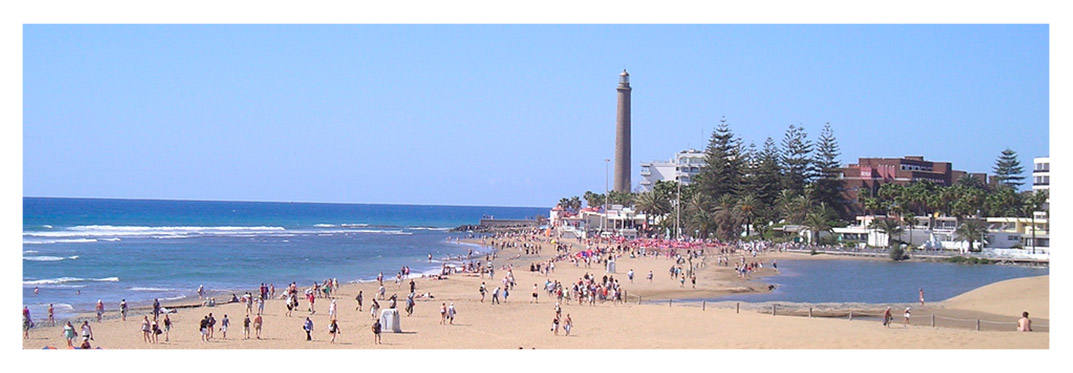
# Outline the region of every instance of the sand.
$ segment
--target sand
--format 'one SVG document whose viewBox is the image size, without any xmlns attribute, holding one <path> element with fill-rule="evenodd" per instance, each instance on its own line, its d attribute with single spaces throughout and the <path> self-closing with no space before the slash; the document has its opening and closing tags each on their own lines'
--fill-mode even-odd
<svg viewBox="0 0 1073 373">
<path fill-rule="evenodd" d="M 900 349 L 904 348 L 1031 349 L 1049 348 L 1049 332 L 978 331 L 964 328 L 933 328 L 924 324 L 886 328 L 874 321 L 771 315 L 762 311 L 709 307 L 637 303 L 636 296 L 652 299 L 704 297 L 738 291 L 764 291 L 762 279 L 738 280 L 732 268 L 710 265 L 698 272 L 698 288 L 693 290 L 688 281 L 684 289 L 666 272 L 673 261 L 663 258 L 620 258 L 616 275 L 631 298 L 630 304 L 563 305 L 563 314 L 570 314 L 575 324 L 572 336 L 555 335 L 550 331 L 555 302 L 541 290 L 538 303 L 530 303 L 532 284 L 543 284 L 546 278 L 566 282 L 575 281 L 586 272 L 602 277 L 603 268 L 577 268 L 567 263 L 557 263 L 555 272 L 547 276 L 528 271 L 528 264 L 549 255 L 513 257 L 517 251 L 504 250 L 495 265 L 514 263 L 518 286 L 500 306 L 480 301 L 478 289 L 483 280 L 490 291 L 500 284 L 505 271 L 497 271 L 495 280 L 454 274 L 445 280 L 416 278 L 417 294 L 432 292 L 434 300 L 418 300 L 412 318 L 401 312 L 408 286 L 406 281 L 396 285 L 393 278 L 385 281 L 388 296 L 397 292 L 404 334 L 384 333 L 382 345 L 374 345 L 368 307 L 378 287 L 376 283 L 345 284 L 336 295 L 341 331 L 335 344 L 329 344 L 327 299 L 316 299 L 316 315 L 308 315 L 305 300 L 291 318 L 286 316 L 283 300 L 270 300 L 265 306 L 263 339 L 242 340 L 242 321 L 246 306 L 238 304 L 182 309 L 171 315 L 174 325 L 168 343 L 144 344 L 140 330 L 143 310 L 133 311 L 125 322 L 113 318 L 99 323 L 91 322 L 95 335 L 94 345 L 109 349 L 319 349 L 331 348 L 438 349 L 476 348 L 485 349 L 567 349 L 578 348 L 643 349 L 748 348 L 807 349 Z M 991 314 L 1010 318 L 1029 307 L 1037 323 L 1046 323 L 1048 299 L 1047 276 L 991 284 L 932 307 L 953 316 Z M 64 348 L 67 342 L 61 336 L 62 326 L 47 327 L 40 321 L 23 345 L 27 349 L 39 349 L 46 345 Z M 219 330 L 212 342 L 199 341 L 198 320 L 211 311 L 219 321 L 227 313 L 232 325 L 225 340 Z M 457 313 L 454 325 L 440 325 L 439 308 L 442 302 L 454 303 Z M 306 341 L 301 325 L 308 316 L 315 322 L 314 341 Z M 356 310 L 354 296 L 364 290 L 365 306 L 363 313 Z M 636 274 L 633 284 L 626 280 L 625 272 L 632 268 Z M 651 284 L 645 278 L 649 270 L 655 274 Z"/>
</svg>

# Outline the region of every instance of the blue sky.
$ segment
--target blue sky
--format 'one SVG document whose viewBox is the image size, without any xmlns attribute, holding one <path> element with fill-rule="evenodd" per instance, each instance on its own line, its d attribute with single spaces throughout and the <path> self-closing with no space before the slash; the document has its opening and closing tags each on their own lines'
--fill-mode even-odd
<svg viewBox="0 0 1073 373">
<path fill-rule="evenodd" d="M 684 147 L 703 148 L 720 117 L 725 116 L 736 133 L 759 146 L 768 135 L 779 141 L 789 124 L 803 125 L 812 139 L 830 121 L 841 146 L 843 163 L 854 163 L 858 157 L 921 155 L 972 172 L 990 172 L 998 153 L 1008 147 L 1017 151 L 1026 170 L 1031 170 L 1031 158 L 1049 154 L 1048 33 L 1047 25 L 860 25 L 817 26 L 717 25 L 459 25 L 261 26 L 28 25 L 23 28 L 23 195 L 44 196 L 525 206 L 551 206 L 561 197 L 604 189 L 604 160 L 613 154 L 617 74 L 625 67 L 630 71 L 633 90 L 633 184 L 640 182 L 638 162 L 667 159 Z"/>
</svg>

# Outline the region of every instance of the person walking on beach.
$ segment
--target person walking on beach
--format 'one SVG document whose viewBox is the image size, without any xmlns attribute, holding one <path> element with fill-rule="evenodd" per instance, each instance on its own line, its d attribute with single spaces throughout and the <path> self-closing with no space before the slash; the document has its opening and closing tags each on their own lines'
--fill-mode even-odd
<svg viewBox="0 0 1073 373">
<path fill-rule="evenodd" d="M 329 320 L 334 320 L 336 319 L 336 315 L 337 309 L 336 300 L 333 298 L 330 303 L 329 308 Z"/>
<path fill-rule="evenodd" d="M 538 285 L 535 283 L 534 282 L 532 293 L 532 299 L 531 303 L 538 303 Z"/>
<path fill-rule="evenodd" d="M 501 288 L 497 286 L 492 292 L 491 304 L 495 305 L 496 304 L 500 304 L 499 295 L 500 289 Z"/>
<path fill-rule="evenodd" d="M 925 300 L 924 296 L 924 292 L 922 288 L 919 288 L 918 292 L 919 294 L 919 301 L 922 308 L 924 305 Z"/>
<path fill-rule="evenodd" d="M 159 336 L 162 332 L 158 323 L 156 319 L 155 319 L 151 321 L 151 335 L 152 343 L 155 344 L 159 343 Z"/>
<path fill-rule="evenodd" d="M 257 314 L 259 315 L 263 313 L 264 308 L 266 299 L 263 297 L 259 297 L 258 300 L 258 309 Z M 334 304 L 334 299 L 333 301 L 333 306 Z"/>
<path fill-rule="evenodd" d="M 148 316 L 143 316 L 143 321 L 141 329 L 143 333 L 143 339 L 145 343 L 151 343 L 151 325 L 149 321 Z"/>
<path fill-rule="evenodd" d="M 357 304 L 356 310 L 360 312 L 364 311 L 363 310 L 363 293 L 360 289 L 359 292 L 356 297 L 355 299 Z"/>
<path fill-rule="evenodd" d="M 210 339 L 214 337 L 214 335 L 216 320 L 212 313 L 209 313 L 208 318 L 208 338 Z"/>
<path fill-rule="evenodd" d="M 406 302 L 406 310 L 408 317 L 413 315 L 412 314 L 415 306 L 414 293 L 410 293 L 407 297 Z"/>
<path fill-rule="evenodd" d="M 77 335 L 75 329 L 69 320 L 64 327 L 62 335 L 67 339 L 68 348 L 73 348 L 73 342 Z M 28 321 L 30 318 L 24 318 Z"/>
<path fill-rule="evenodd" d="M 340 334 L 340 330 L 337 324 L 337 320 L 333 319 L 332 319 L 328 329 L 330 329 L 328 331 L 331 336 L 331 337 L 330 343 L 334 345 L 337 334 Z"/>
<path fill-rule="evenodd" d="M 170 331 L 172 327 L 172 323 L 170 319 L 169 315 L 165 314 L 164 321 L 163 319 L 164 329 L 165 340 L 166 342 L 170 341 Z"/>
<path fill-rule="evenodd" d="M 572 328 L 572 320 L 570 314 L 567 314 L 565 320 L 563 324 L 563 328 L 566 336 L 569 336 Z"/>
<path fill-rule="evenodd" d="M 53 304 L 50 303 L 48 309 L 47 308 L 48 318 L 48 322 L 49 326 L 53 326 L 55 325 L 54 314 L 54 308 Z"/>
<path fill-rule="evenodd" d="M 377 318 L 379 312 L 380 306 L 377 300 L 373 298 L 373 302 L 371 306 L 371 315 L 373 319 Z"/>
<path fill-rule="evenodd" d="M 315 314 L 315 307 L 314 309 L 315 301 L 315 292 L 311 292 L 308 296 L 309 309 L 310 315 Z"/>
<path fill-rule="evenodd" d="M 124 299 L 122 299 L 120 305 L 121 321 L 125 321 L 127 314 L 128 309 L 127 304 Z"/>
<path fill-rule="evenodd" d="M 696 287 L 696 278 L 695 274 L 691 274 L 690 277 L 692 285 L 692 288 L 695 289 Z"/>
<path fill-rule="evenodd" d="M 911 313 L 911 312 L 909 307 L 907 307 L 904 312 L 904 324 L 907 328 L 909 325 Z"/>
<path fill-rule="evenodd" d="M 226 333 L 230 323 L 228 316 L 228 315 L 225 314 L 221 322 L 221 330 L 223 338 L 223 339 L 227 339 Z"/>
<path fill-rule="evenodd" d="M 199 326 L 199 330 L 201 334 L 201 340 L 207 342 L 208 340 L 208 329 L 209 327 L 208 316 L 206 316 L 200 321 Z"/>
<path fill-rule="evenodd" d="M 382 326 L 379 320 L 375 320 L 371 327 L 372 332 L 374 335 L 374 344 L 381 344 L 381 338 L 380 333 L 381 335 Z"/>
<path fill-rule="evenodd" d="M 559 328 L 560 322 L 560 320 L 558 315 L 556 315 L 553 320 L 553 324 L 551 328 L 553 333 L 554 333 L 557 337 Z"/>
<path fill-rule="evenodd" d="M 453 321 L 456 313 L 455 308 L 453 302 L 448 306 L 447 313 L 447 317 L 449 324 L 453 325 Z"/>
<path fill-rule="evenodd" d="M 627 273 L 628 279 L 632 285 L 633 282 L 634 274 L 634 272 L 632 268 Z"/>
<path fill-rule="evenodd" d="M 441 317 L 440 325 L 445 325 L 446 323 L 447 317 L 447 313 L 446 302 L 442 302 L 441 305 L 440 311 Z"/>
<path fill-rule="evenodd" d="M 261 339 L 261 335 L 263 323 L 263 320 L 261 315 L 256 315 L 253 322 L 256 336 L 257 339 Z"/>
<path fill-rule="evenodd" d="M 483 303 L 485 299 L 486 289 L 485 281 L 484 283 L 483 280 L 479 289 L 479 292 L 481 296 L 481 298 L 480 302 Z"/>
<path fill-rule="evenodd" d="M 308 317 L 307 316 L 303 326 L 303 330 L 307 333 L 307 341 L 312 341 L 311 334 L 313 330 L 313 321 Z"/>
<path fill-rule="evenodd" d="M 410 293 L 415 293 L 416 284 L 415 283 L 413 279 L 411 279 L 409 283 L 410 291 Z"/>
<path fill-rule="evenodd" d="M 99 298 L 96 307 L 97 318 L 97 322 L 101 322 L 103 313 L 104 311 L 104 305 L 102 300 L 100 299 Z"/>
<path fill-rule="evenodd" d="M 381 284 L 380 286 L 379 286 L 377 299 L 381 300 L 385 300 L 386 290 L 382 283 Z"/>
<path fill-rule="evenodd" d="M 91 340 L 93 340 L 93 334 L 92 329 L 89 324 L 88 321 L 84 321 L 82 326 L 81 327 L 81 334 L 83 338 L 87 338 Z"/>
<path fill-rule="evenodd" d="M 884 313 L 883 320 L 883 325 L 889 328 L 893 318 L 891 310 L 893 308 L 889 307 L 888 306 Z"/>
<path fill-rule="evenodd" d="M 651 283 L 653 279 L 653 272 L 650 270 L 647 276 L 647 280 Z"/>
<path fill-rule="evenodd" d="M 1029 318 L 1029 313 L 1026 311 L 1022 313 L 1022 318 L 1018 322 L 1018 331 L 1023 332 L 1029 332 L 1033 331 L 1031 325 L 1031 321 Z"/>
<path fill-rule="evenodd" d="M 161 310 L 161 306 L 159 300 L 160 299 L 154 299 L 153 307 L 153 311 L 154 319 L 158 317 Z"/>
<path fill-rule="evenodd" d="M 246 315 L 243 321 L 243 329 L 244 339 L 249 339 L 250 337 L 250 327 L 251 321 L 249 317 L 249 315 Z"/>
</svg>

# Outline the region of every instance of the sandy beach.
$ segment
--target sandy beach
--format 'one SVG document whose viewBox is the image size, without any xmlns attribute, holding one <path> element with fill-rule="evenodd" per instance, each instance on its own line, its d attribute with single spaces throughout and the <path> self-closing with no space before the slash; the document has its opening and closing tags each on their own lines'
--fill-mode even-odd
<svg viewBox="0 0 1073 373">
<path fill-rule="evenodd" d="M 335 296 L 339 311 L 338 320 L 341 331 L 334 345 L 329 343 L 328 299 L 317 299 L 315 315 L 308 315 L 306 301 L 288 318 L 283 300 L 273 299 L 265 304 L 263 339 L 242 340 L 242 320 L 245 315 L 245 305 L 233 304 L 181 309 L 171 315 L 174 325 L 167 343 L 161 335 L 160 344 L 144 344 L 140 330 L 142 317 L 148 310 L 132 310 L 126 321 L 119 321 L 111 304 L 108 320 L 91 323 L 96 337 L 92 344 L 106 349 L 323 349 L 327 348 L 442 349 L 472 348 L 485 349 L 567 349 L 571 348 L 606 349 L 665 348 L 669 349 L 754 348 L 797 349 L 946 349 L 1049 349 L 1049 332 L 977 331 L 967 328 L 934 328 L 919 319 L 906 328 L 899 314 L 889 329 L 874 321 L 778 315 L 752 310 L 715 307 L 669 306 L 665 303 L 637 303 L 637 296 L 647 299 L 708 297 L 735 292 L 766 291 L 761 276 L 766 268 L 746 282 L 737 278 L 732 267 L 714 266 L 714 257 L 698 273 L 697 288 L 672 280 L 667 271 L 673 262 L 665 257 L 619 258 L 616 274 L 631 301 L 624 304 L 598 303 L 594 306 L 565 303 L 562 311 L 573 319 L 574 329 L 569 337 L 551 332 L 555 301 L 541 291 L 538 303 L 530 303 L 533 284 L 543 285 L 546 279 L 572 282 L 586 273 L 602 276 L 605 269 L 595 264 L 590 269 L 560 261 L 549 276 L 529 271 L 529 264 L 548 258 L 554 250 L 545 243 L 542 255 L 518 255 L 518 249 L 500 250 L 495 279 L 479 278 L 475 275 L 451 275 L 448 279 L 416 278 L 416 294 L 431 293 L 435 299 L 417 301 L 414 313 L 410 318 L 402 310 L 408 289 L 408 280 L 396 285 L 393 277 L 384 281 L 388 297 L 398 293 L 403 333 L 383 333 L 381 345 L 374 345 L 369 307 L 379 285 L 374 282 L 343 285 Z M 948 317 L 975 318 L 1014 322 L 1021 311 L 1030 311 L 1036 325 L 1048 325 L 1049 276 L 1042 276 L 999 282 L 913 312 L 935 313 Z M 37 326 L 23 343 L 25 349 L 39 349 L 45 346 L 66 347 L 61 325 L 50 327 L 36 314 Z M 517 286 L 502 304 L 492 305 L 489 299 L 482 303 L 478 291 L 483 280 L 490 290 L 499 285 L 505 272 L 497 268 L 513 263 Z M 226 313 L 232 323 L 225 340 L 219 330 L 210 342 L 201 342 L 197 322 L 210 311 L 220 321 Z M 453 304 L 458 312 L 453 325 L 440 325 L 439 309 L 442 303 Z M 306 341 L 302 325 L 307 315 L 314 322 L 313 341 Z M 355 311 L 357 291 L 364 291 L 364 311 Z M 799 258 L 793 254 L 779 253 L 764 258 Z M 632 283 L 626 279 L 626 272 L 632 268 L 636 274 Z M 645 279 L 649 270 L 654 274 L 652 282 Z M 284 284 L 276 284 L 278 295 Z"/>
</svg>

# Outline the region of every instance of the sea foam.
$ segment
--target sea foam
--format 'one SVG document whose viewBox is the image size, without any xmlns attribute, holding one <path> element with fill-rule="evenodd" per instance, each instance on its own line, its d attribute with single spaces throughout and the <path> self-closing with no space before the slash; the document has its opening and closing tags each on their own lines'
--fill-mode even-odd
<svg viewBox="0 0 1073 373">
<path fill-rule="evenodd" d="M 27 256 L 22 259 L 30 261 L 59 261 L 67 259 L 73 260 L 78 259 L 79 256 L 74 256 L 63 257 L 51 256 Z"/>
<path fill-rule="evenodd" d="M 42 285 L 59 284 L 77 282 L 119 282 L 119 277 L 95 278 L 85 278 L 65 277 L 56 278 L 35 280 L 24 280 L 22 285 Z"/>
</svg>

